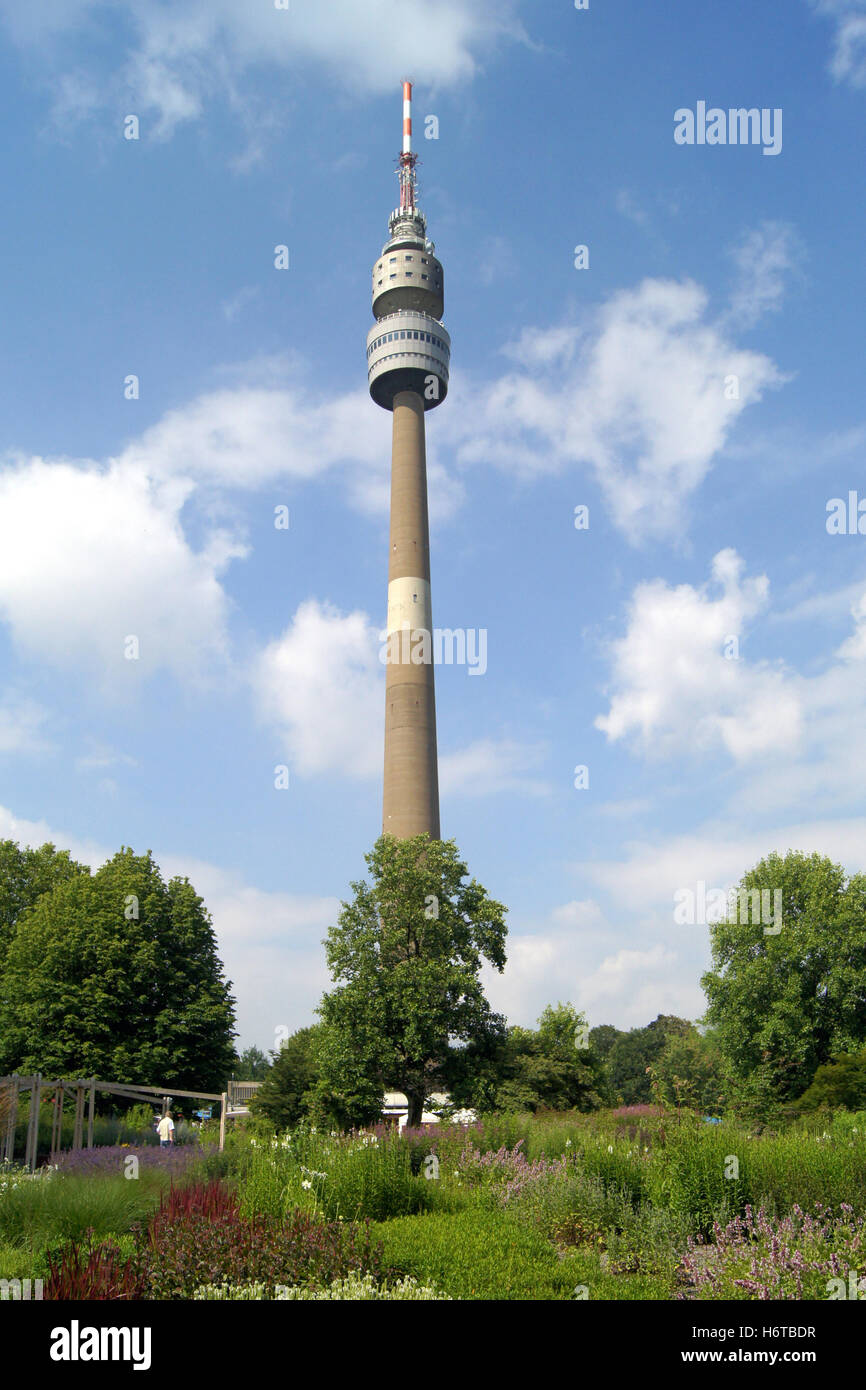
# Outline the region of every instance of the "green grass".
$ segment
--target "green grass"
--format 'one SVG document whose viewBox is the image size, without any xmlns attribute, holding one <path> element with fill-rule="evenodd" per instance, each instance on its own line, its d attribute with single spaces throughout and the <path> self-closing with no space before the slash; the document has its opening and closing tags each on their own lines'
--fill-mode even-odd
<svg viewBox="0 0 866 1390">
<path fill-rule="evenodd" d="M 47 1245 L 71 1238 L 80 1239 L 91 1228 L 99 1240 L 114 1232 L 128 1232 L 136 1221 L 144 1220 L 158 1206 L 160 1193 L 168 1183 L 164 1176 L 149 1173 L 134 1181 L 116 1177 L 58 1177 L 28 1181 L 0 1193 L 0 1246 L 26 1251 L 33 1255 Z"/>
</svg>

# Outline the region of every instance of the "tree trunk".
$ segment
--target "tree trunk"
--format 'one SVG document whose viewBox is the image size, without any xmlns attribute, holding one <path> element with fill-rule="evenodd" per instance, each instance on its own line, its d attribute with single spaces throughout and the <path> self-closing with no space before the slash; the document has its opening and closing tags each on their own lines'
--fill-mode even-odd
<svg viewBox="0 0 866 1390">
<path fill-rule="evenodd" d="M 408 1107 L 407 1124 L 408 1127 L 416 1127 L 421 1126 L 425 1097 L 423 1092 L 407 1092 Z"/>
</svg>

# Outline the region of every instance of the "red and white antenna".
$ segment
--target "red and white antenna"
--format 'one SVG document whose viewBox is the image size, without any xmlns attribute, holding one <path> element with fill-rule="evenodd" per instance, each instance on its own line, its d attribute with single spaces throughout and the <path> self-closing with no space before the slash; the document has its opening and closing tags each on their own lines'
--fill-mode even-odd
<svg viewBox="0 0 866 1390">
<path fill-rule="evenodd" d="M 403 80 L 403 144 L 399 162 L 400 202 L 400 212 L 412 217 L 416 211 L 416 198 L 417 190 L 415 169 L 419 158 L 412 150 L 412 99 L 413 83 L 408 80 Z"/>
<path fill-rule="evenodd" d="M 413 85 L 411 81 L 404 80 L 403 85 L 403 155 L 412 154 L 412 97 Z"/>
</svg>

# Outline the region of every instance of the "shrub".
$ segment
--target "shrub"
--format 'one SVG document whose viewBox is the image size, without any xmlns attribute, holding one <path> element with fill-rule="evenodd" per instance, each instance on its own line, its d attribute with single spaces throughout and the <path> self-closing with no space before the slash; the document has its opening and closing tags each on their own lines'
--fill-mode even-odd
<svg viewBox="0 0 866 1390">
<path fill-rule="evenodd" d="M 56 1168 L 62 1176 L 115 1175 L 123 1177 L 129 1157 L 137 1158 L 140 1169 L 162 1173 L 167 1181 L 192 1172 L 198 1167 L 204 1168 L 207 1152 L 192 1145 L 174 1145 L 165 1149 L 155 1146 L 134 1147 L 126 1144 L 70 1150 L 59 1155 Z"/>
<path fill-rule="evenodd" d="M 814 1215 L 807 1215 L 798 1205 L 782 1220 L 747 1206 L 744 1217 L 735 1217 L 724 1227 L 714 1224 L 712 1245 L 702 1248 L 690 1239 L 682 1264 L 682 1281 L 690 1287 L 677 1298 L 787 1300 L 828 1299 L 831 1279 L 842 1279 L 847 1297 L 849 1272 L 861 1270 L 866 1242 L 866 1219 L 854 1216 L 851 1206 L 844 1204 L 838 1215 L 817 1203 Z"/>
<path fill-rule="evenodd" d="M 209 1284 L 324 1284 L 357 1270 L 378 1277 L 382 1270 L 379 1250 L 373 1246 L 368 1229 L 337 1222 L 325 1222 L 308 1213 L 294 1211 L 284 1220 L 276 1221 L 264 1216 L 243 1216 L 235 1193 L 217 1181 L 172 1191 L 146 1229 L 139 1232 L 139 1260 L 147 1280 L 148 1296 L 157 1299 L 192 1297 L 197 1287 Z"/>
<path fill-rule="evenodd" d="M 451 1298 L 465 1300 L 547 1300 L 572 1298 L 576 1281 L 568 1258 L 561 1259 L 542 1235 L 499 1211 L 478 1207 L 453 1214 L 426 1213 L 420 1216 L 399 1218 L 374 1227 L 375 1234 L 383 1243 L 385 1260 L 399 1272 L 413 1276 L 446 1292 Z"/>
<path fill-rule="evenodd" d="M 47 1300 L 95 1300 L 102 1301 L 140 1299 L 145 1296 L 145 1282 L 134 1261 L 124 1256 L 120 1249 L 110 1242 L 94 1245 L 91 1232 L 84 1242 L 72 1241 L 56 1255 L 52 1252 L 48 1254 L 48 1274 L 44 1282 L 43 1297 Z"/>
</svg>

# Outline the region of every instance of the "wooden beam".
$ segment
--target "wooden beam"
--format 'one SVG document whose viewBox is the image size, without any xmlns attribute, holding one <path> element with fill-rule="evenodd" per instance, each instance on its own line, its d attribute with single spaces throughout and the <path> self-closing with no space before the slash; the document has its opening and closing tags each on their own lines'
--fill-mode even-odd
<svg viewBox="0 0 866 1390">
<path fill-rule="evenodd" d="M 82 1147 L 83 1139 L 83 1125 L 84 1111 L 85 1089 L 83 1085 L 76 1086 L 76 1100 L 73 1139 L 73 1149 L 77 1150 Z"/>
<path fill-rule="evenodd" d="M 8 1092 L 9 1112 L 7 1118 L 6 1132 L 4 1138 L 4 1161 L 12 1164 L 14 1157 L 15 1139 L 19 1106 L 19 1094 L 18 1077 L 13 1075 L 9 1080 L 4 1079 L 4 1087 Z"/>
<path fill-rule="evenodd" d="M 87 1149 L 93 1149 L 95 1102 L 95 1079 L 93 1079 L 89 1088 L 88 1119 Z"/>
<path fill-rule="evenodd" d="M 221 1102 L 220 1134 L 219 1141 L 219 1150 L 223 1152 L 225 1141 L 227 1109 L 228 1094 L 224 1092 L 220 1098 Z"/>
<path fill-rule="evenodd" d="M 30 1109 L 28 1125 L 25 1158 L 25 1166 L 31 1172 L 35 1172 L 38 1152 L 39 1110 L 41 1099 L 41 1075 L 37 1074 L 30 1079 Z"/>
</svg>

